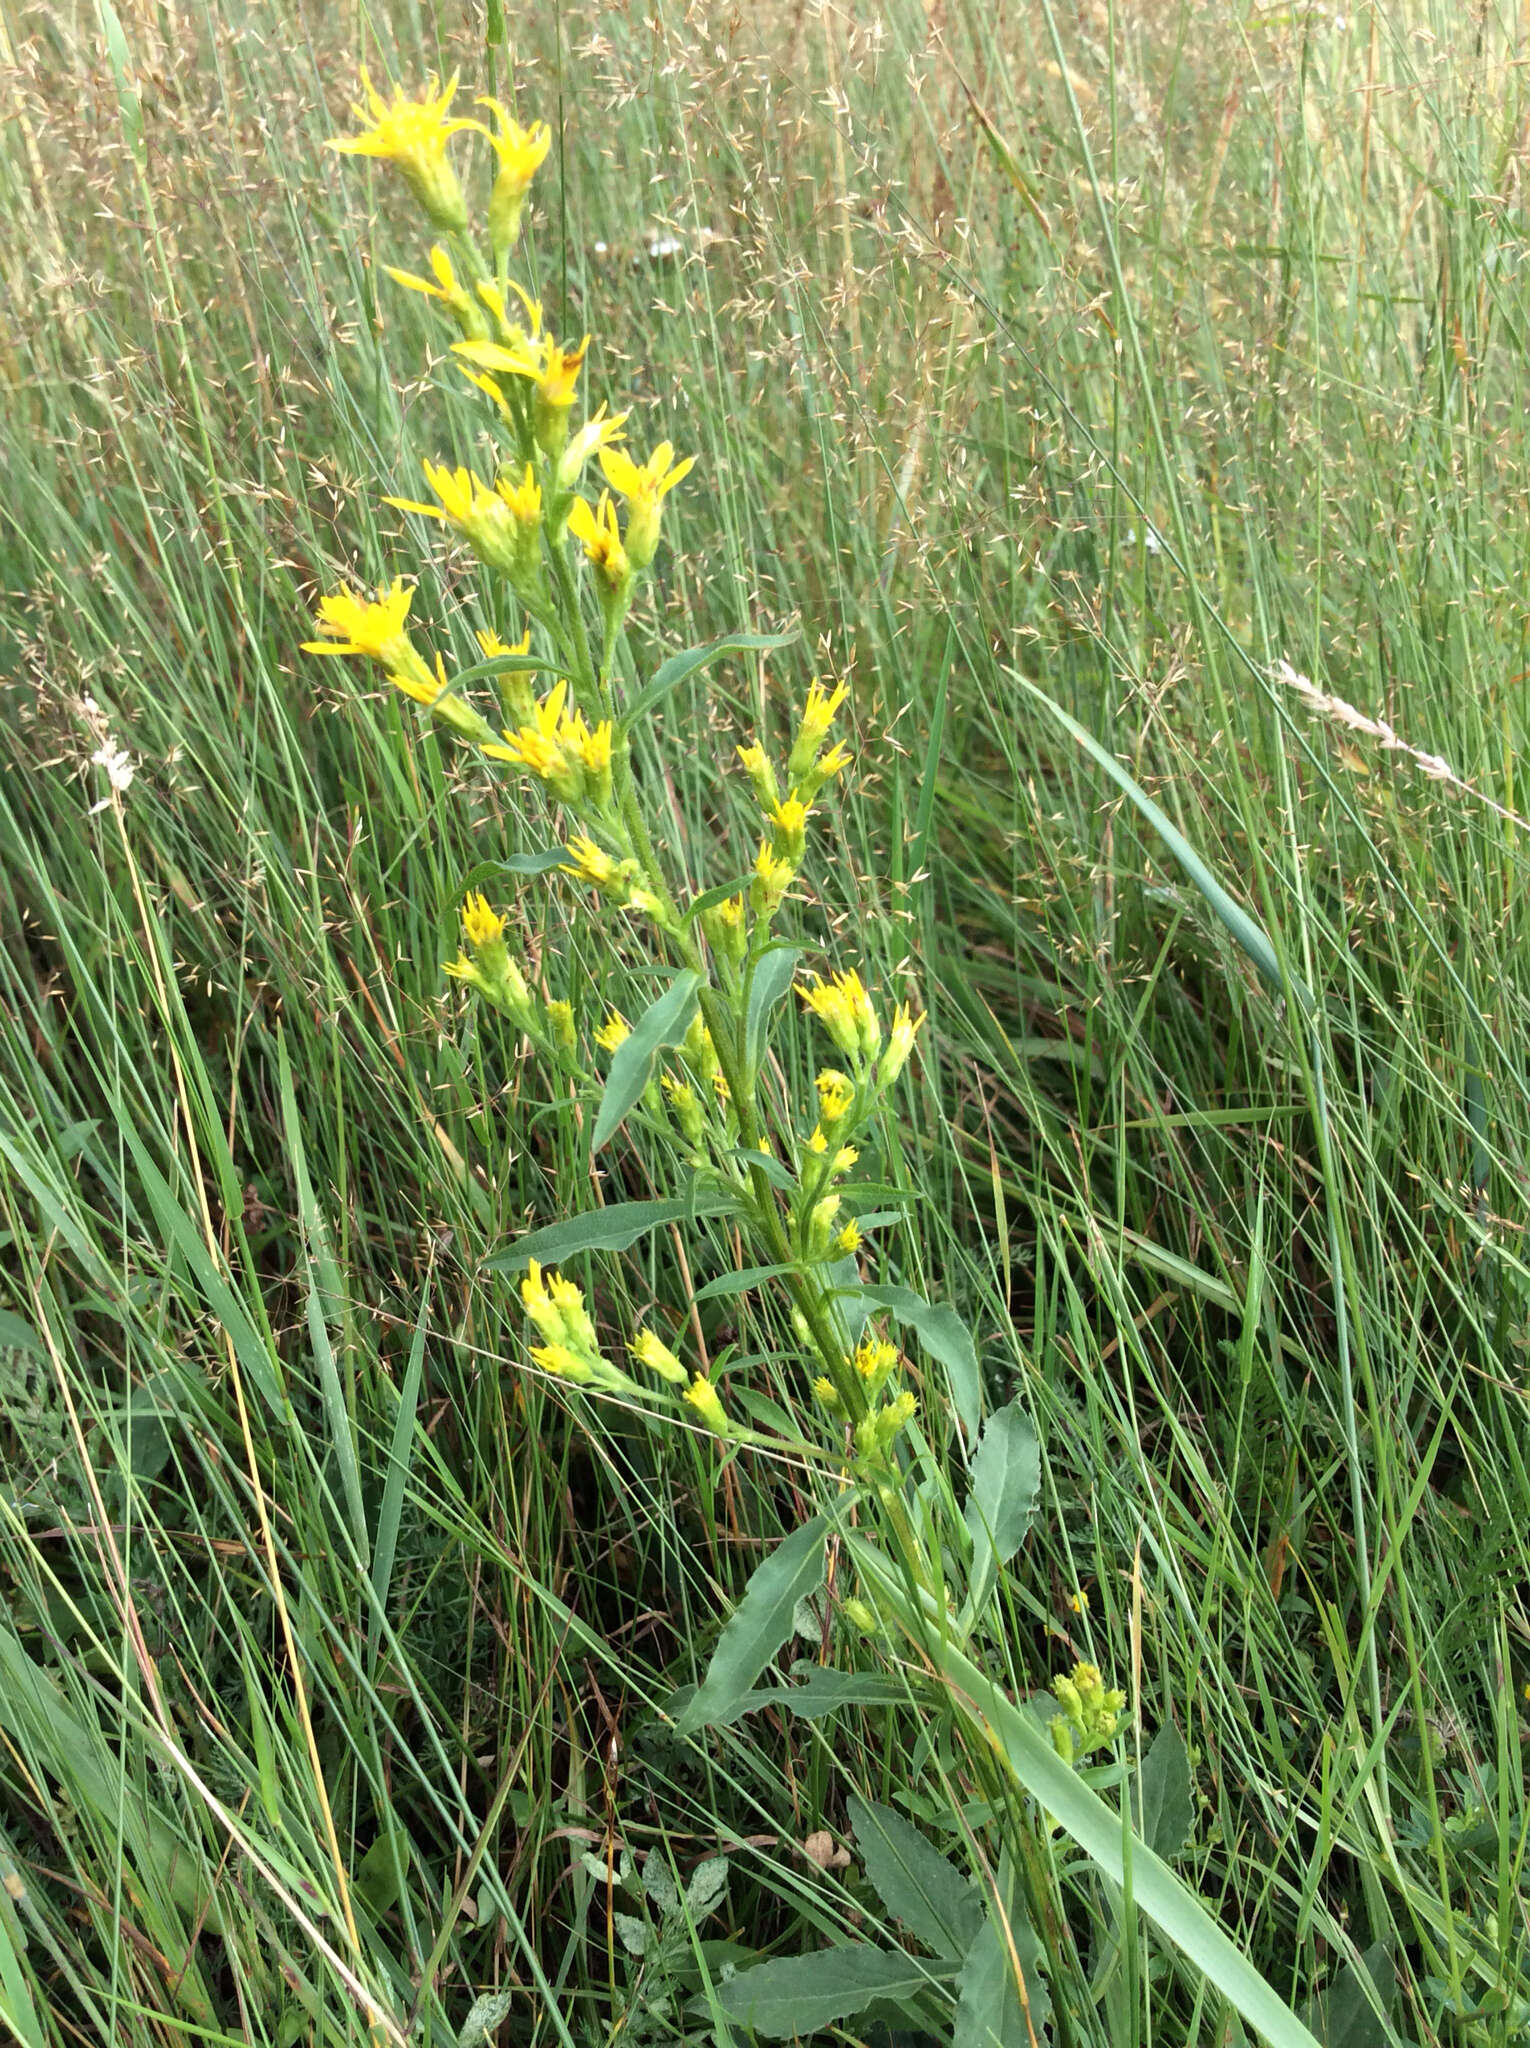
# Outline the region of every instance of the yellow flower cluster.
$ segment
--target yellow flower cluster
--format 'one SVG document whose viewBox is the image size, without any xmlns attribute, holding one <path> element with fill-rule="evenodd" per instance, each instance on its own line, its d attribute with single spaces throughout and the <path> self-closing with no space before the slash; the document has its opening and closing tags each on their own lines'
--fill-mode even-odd
<svg viewBox="0 0 1530 2048">
<path fill-rule="evenodd" d="M 1056 1677 L 1051 1687 L 1062 1709 L 1048 1724 L 1053 1746 L 1065 1762 L 1071 1763 L 1097 1749 L 1107 1746 L 1117 1732 L 1127 1701 L 1124 1690 L 1105 1687 L 1097 1666 L 1080 1661 L 1069 1676 Z"/>
<path fill-rule="evenodd" d="M 525 766 L 571 807 L 601 812 L 610 806 L 613 729 L 611 720 L 601 720 L 592 729 L 579 711 L 569 709 L 567 681 L 560 680 L 525 725 L 503 734 L 503 743 L 486 743 L 482 749 L 487 756 Z"/>
<path fill-rule="evenodd" d="M 817 680 L 812 684 L 787 766 L 787 793 L 783 797 L 774 766 L 758 742 L 737 748 L 737 755 L 750 782 L 769 831 L 759 846 L 750 887 L 750 902 L 758 917 L 767 924 L 777 911 L 803 859 L 812 799 L 827 780 L 843 771 L 851 756 L 841 744 L 822 752 L 830 723 L 848 693 L 843 683 L 830 692 Z"/>
<path fill-rule="evenodd" d="M 614 1371 L 601 1354 L 597 1335 L 579 1286 L 556 1273 L 546 1273 L 534 1258 L 520 1289 L 528 1317 L 544 1342 L 531 1350 L 533 1361 L 549 1372 L 578 1384 L 611 1384 Z"/>
<path fill-rule="evenodd" d="M 883 1052 L 883 1028 L 859 973 L 847 969 L 825 980 L 816 979 L 800 984 L 798 992 L 809 1012 L 824 1026 L 836 1048 L 852 1063 L 857 1079 L 849 1084 L 852 1098 L 861 1086 L 873 1085 L 878 1093 L 889 1087 L 903 1072 L 924 1019 L 912 1017 L 907 1005 L 897 1007 Z M 841 1100 L 843 1075 L 834 1076 L 833 1100 Z"/>
<path fill-rule="evenodd" d="M 393 162 L 434 226 L 455 238 L 452 254 L 439 243 L 429 251 L 429 276 L 390 270 L 397 283 L 437 301 L 458 327 L 455 356 L 470 380 L 491 398 L 515 448 L 490 484 L 468 467 L 423 464 L 432 502 L 389 497 L 395 508 L 437 521 L 463 539 L 486 568 L 507 580 L 528 617 L 558 631 L 560 567 L 547 558 L 571 534 L 592 574 L 606 629 L 599 685 L 603 690 L 617 628 L 658 546 L 663 499 L 693 466 L 664 442 L 643 462 L 620 447 L 626 414 L 608 415 L 605 405 L 571 435 L 570 423 L 589 340 L 562 344 L 544 325 L 542 305 L 507 273 L 527 194 L 552 145 L 546 122 L 523 126 L 501 101 L 481 98 L 494 124 L 450 115 L 458 80 L 430 80 L 422 96 L 380 95 L 363 72 L 362 133 L 331 139 L 340 152 Z M 569 701 L 566 682 L 538 707 L 512 688 L 513 724 L 500 736 L 452 689 L 439 654 L 433 667 L 414 649 L 404 625 L 411 598 L 398 581 L 372 601 L 343 592 L 320 600 L 318 651 L 366 655 L 381 662 L 397 687 L 496 759 L 527 768 L 564 802 L 598 814 L 610 802 L 613 729 L 608 717 L 590 723 Z M 448 154 L 452 139 L 466 130 L 488 140 L 497 168 L 486 214 L 492 276 L 468 233 L 468 203 Z M 608 487 L 594 507 L 577 494 L 585 465 L 598 452 Z M 626 501 L 625 531 L 611 493 Z"/>
</svg>

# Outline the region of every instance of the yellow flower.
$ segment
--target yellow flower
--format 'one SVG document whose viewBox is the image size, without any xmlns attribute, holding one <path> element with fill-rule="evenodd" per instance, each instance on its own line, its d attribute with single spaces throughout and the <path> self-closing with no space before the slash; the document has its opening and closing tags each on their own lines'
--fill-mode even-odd
<svg viewBox="0 0 1530 2048">
<path fill-rule="evenodd" d="M 331 640 L 303 643 L 303 651 L 329 655 L 363 655 L 377 660 L 388 668 L 415 672 L 425 668 L 412 646 L 405 625 L 414 592 L 405 589 L 399 578 L 389 588 L 378 591 L 375 601 L 344 592 L 320 598 L 318 609 L 318 630 L 331 636 Z"/>
<path fill-rule="evenodd" d="M 644 1329 L 638 1333 L 631 1347 L 631 1354 L 637 1362 L 674 1384 L 683 1384 L 686 1378 L 686 1370 L 674 1353 L 651 1329 Z"/>
<path fill-rule="evenodd" d="M 430 250 L 428 259 L 433 279 L 428 279 L 385 265 L 385 274 L 400 286 L 441 301 L 452 314 L 466 338 L 486 338 L 487 329 L 480 310 L 456 276 L 449 255 L 439 244 Z"/>
<path fill-rule="evenodd" d="M 613 599 L 624 596 L 632 580 L 633 568 L 622 542 L 614 504 L 608 493 L 603 493 L 596 509 L 592 510 L 584 499 L 578 497 L 570 508 L 568 528 L 580 542 L 606 593 Z"/>
<path fill-rule="evenodd" d="M 821 1376 L 812 1381 L 812 1390 L 819 1400 L 831 1409 L 837 1409 L 841 1406 L 840 1397 L 831 1380 L 826 1376 Z"/>
<path fill-rule="evenodd" d="M 896 1347 L 882 1340 L 873 1338 L 862 1341 L 853 1357 L 857 1373 L 873 1392 L 886 1380 L 898 1363 L 898 1353 Z"/>
<path fill-rule="evenodd" d="M 491 195 L 488 214 L 490 244 L 497 258 L 507 254 L 517 238 L 526 192 L 551 147 L 551 130 L 540 120 L 523 129 L 496 98 L 480 97 L 476 104 L 489 108 L 496 116 L 499 132 L 495 135 L 484 129 L 498 157 L 499 169 Z"/>
<path fill-rule="evenodd" d="M 529 462 L 522 481 L 511 485 L 502 480 L 492 490 L 466 468 L 450 470 L 426 460 L 422 463 L 426 480 L 439 502 L 436 506 L 389 497 L 383 501 L 400 510 L 441 521 L 460 533 L 487 566 L 511 577 L 520 587 L 534 580 L 538 564 L 537 529 L 541 514 L 541 493 Z"/>
<path fill-rule="evenodd" d="M 540 521 L 542 510 L 542 494 L 532 463 L 525 464 L 524 475 L 518 483 L 508 483 L 502 475 L 498 480 L 495 488 L 514 519 L 523 526 L 534 526 Z"/>
<path fill-rule="evenodd" d="M 663 1088 L 684 1137 L 691 1145 L 700 1145 L 704 1139 L 705 1126 L 702 1111 L 694 1090 L 689 1084 L 666 1073 L 662 1078 Z"/>
<path fill-rule="evenodd" d="M 645 464 L 637 464 L 625 450 L 602 448 L 599 458 L 608 483 L 628 500 L 626 549 L 635 568 L 642 571 L 652 561 L 659 538 L 663 499 L 694 467 L 694 456 L 675 463 L 672 445 L 667 442 L 660 444 Z"/>
<path fill-rule="evenodd" d="M 555 1376 L 568 1379 L 577 1384 L 589 1381 L 595 1375 L 592 1366 L 564 1344 L 554 1343 L 540 1347 L 531 1347 L 531 1357 L 535 1364 Z"/>
<path fill-rule="evenodd" d="M 374 157 L 395 162 L 427 215 L 436 227 L 458 233 L 467 226 L 467 211 L 460 185 L 446 157 L 447 144 L 455 133 L 481 125 L 468 119 L 447 119 L 447 111 L 458 87 L 456 75 L 439 91 L 436 77 L 429 78 L 424 98 L 412 101 L 396 90 L 391 104 L 381 99 L 363 68 L 360 75 L 370 106 L 371 126 L 355 138 L 331 138 L 329 145 L 342 153 Z M 355 109 L 357 120 L 367 121 L 369 112 L 359 106 Z"/>
<path fill-rule="evenodd" d="M 815 1127 L 807 1142 L 807 1150 L 818 1157 L 827 1154 L 828 1142 L 826 1136 L 821 1128 Z"/>
<path fill-rule="evenodd" d="M 1081 1588 L 1069 1598 L 1069 1604 L 1071 1611 L 1080 1616 L 1086 1615 L 1090 1610 L 1090 1600 L 1086 1589 Z"/>
<path fill-rule="evenodd" d="M 442 656 L 438 653 L 436 657 L 436 670 L 432 676 L 427 670 L 424 679 L 402 673 L 389 673 L 388 680 L 402 693 L 427 708 L 437 708 L 449 686 Z"/>
<path fill-rule="evenodd" d="M 862 1241 L 862 1235 L 859 1225 L 853 1220 L 846 1224 L 835 1241 L 837 1249 L 843 1254 L 848 1255 L 854 1253 L 859 1247 Z"/>
<path fill-rule="evenodd" d="M 504 744 L 485 743 L 482 751 L 492 758 L 506 760 L 529 768 L 565 802 L 604 808 L 611 796 L 612 722 L 603 720 L 592 730 L 579 712 L 567 713 L 567 682 L 561 680 L 528 721 L 516 731 L 503 733 Z"/>
<path fill-rule="evenodd" d="M 792 879 L 793 871 L 790 864 L 777 858 L 768 842 L 763 842 L 756 859 L 750 891 L 751 902 L 757 913 L 768 919 L 777 909 Z"/>
<path fill-rule="evenodd" d="M 528 1272 L 520 1287 L 521 1296 L 527 1313 L 537 1330 L 550 1342 L 562 1342 L 565 1335 L 563 1319 L 552 1298 L 539 1262 L 533 1258 L 528 1262 Z"/>
<path fill-rule="evenodd" d="M 799 729 L 798 744 L 805 745 L 815 753 L 825 737 L 836 713 L 848 694 L 848 687 L 841 682 L 831 692 L 816 678 L 810 686 Z"/>
<path fill-rule="evenodd" d="M 631 1035 L 630 1024 L 620 1011 L 612 1009 L 604 1024 L 595 1032 L 595 1042 L 604 1051 L 614 1053 Z"/>
<path fill-rule="evenodd" d="M 507 346 L 489 341 L 464 341 L 453 345 L 457 354 L 481 369 L 528 378 L 537 389 L 536 435 L 538 443 L 550 457 L 560 456 L 568 436 L 568 412 L 576 395 L 579 372 L 588 346 L 588 335 L 574 350 L 561 347 L 550 333 L 528 336 Z"/>
<path fill-rule="evenodd" d="M 732 1434 L 732 1427 L 727 1418 L 712 1382 L 699 1371 L 681 1397 L 697 1411 L 700 1418 L 713 1433 L 724 1436 Z"/>
<path fill-rule="evenodd" d="M 547 1019 L 555 1041 L 561 1051 L 571 1054 L 575 1051 L 577 1043 L 572 1006 L 567 1000 L 558 999 L 548 1002 L 546 1006 Z"/>
<path fill-rule="evenodd" d="M 477 287 L 478 298 L 492 315 L 496 332 L 501 344 L 510 348 L 519 347 L 541 335 L 543 312 L 541 301 L 534 299 L 516 280 L 507 278 L 502 285 L 487 279 L 479 280 Z M 506 289 L 515 294 L 524 312 L 525 322 L 511 313 L 506 297 Z"/>
<path fill-rule="evenodd" d="M 831 1165 L 831 1172 L 835 1177 L 849 1172 L 859 1159 L 859 1152 L 855 1146 L 843 1146 L 836 1152 Z"/>
<path fill-rule="evenodd" d="M 620 866 L 614 859 L 587 836 L 577 836 L 570 840 L 567 849 L 573 860 L 565 868 L 598 889 L 607 890 L 617 884 L 620 877 Z"/>
<path fill-rule="evenodd" d="M 735 970 L 742 966 L 747 953 L 747 934 L 745 928 L 743 898 L 732 896 L 700 913 L 701 921 L 709 944 L 713 951 L 726 966 Z"/>
<path fill-rule="evenodd" d="M 779 803 L 779 790 L 773 767 L 760 744 L 737 747 L 737 754 L 750 780 L 761 808 L 769 815 Z"/>
<path fill-rule="evenodd" d="M 597 450 L 611 446 L 622 438 L 622 431 L 628 415 L 624 413 L 608 417 L 604 402 L 599 409 L 571 439 L 560 458 L 556 473 L 557 486 L 561 490 L 571 490 L 577 485 L 588 457 Z"/>
<path fill-rule="evenodd" d="M 506 928 L 506 919 L 496 914 L 482 893 L 472 892 L 465 898 L 462 908 L 462 924 L 469 944 L 476 948 L 483 947 L 501 939 Z"/>
<path fill-rule="evenodd" d="M 774 805 L 768 814 L 773 828 L 774 848 L 777 855 L 795 868 L 801 861 L 805 846 L 805 827 L 809 812 L 808 806 L 800 800 L 794 791 L 790 796 Z"/>
<path fill-rule="evenodd" d="M 833 718 L 848 694 L 846 685 L 840 683 L 831 691 L 816 679 L 811 685 L 788 763 L 788 780 L 808 801 L 825 782 L 841 772 L 851 758 L 847 748 L 840 743 L 821 757 L 819 752 Z"/>
<path fill-rule="evenodd" d="M 850 1078 L 837 1070 L 826 1069 L 817 1074 L 816 1083 L 820 1106 L 820 1116 L 823 1123 L 830 1126 L 841 1121 L 849 1111 L 854 1100 L 855 1088 Z"/>
<path fill-rule="evenodd" d="M 815 780 L 820 785 L 838 775 L 849 765 L 853 757 L 848 747 L 843 742 L 838 742 L 822 755 L 804 780 L 810 784 Z"/>
<path fill-rule="evenodd" d="M 476 629 L 475 637 L 486 660 L 527 656 L 530 650 L 531 630 L 528 625 L 519 642 L 513 646 L 503 640 L 498 633 L 491 629 Z"/>
<path fill-rule="evenodd" d="M 899 1006 L 895 1013 L 889 1035 L 888 1046 L 878 1071 L 878 1086 L 884 1088 L 895 1081 L 906 1065 L 918 1033 L 925 1020 L 923 1014 L 917 1019 L 912 1018 L 907 1004 Z"/>
<path fill-rule="evenodd" d="M 847 969 L 827 981 L 799 986 L 798 992 L 807 1007 L 822 1022 L 836 1046 L 845 1056 L 866 1061 L 874 1058 L 881 1041 L 881 1028 L 859 974 Z"/>
</svg>

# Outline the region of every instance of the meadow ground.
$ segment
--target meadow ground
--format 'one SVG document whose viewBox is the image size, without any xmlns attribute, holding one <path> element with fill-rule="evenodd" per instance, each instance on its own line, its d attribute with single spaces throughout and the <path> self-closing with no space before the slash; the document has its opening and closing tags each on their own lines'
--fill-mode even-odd
<svg viewBox="0 0 1530 2048">
<path fill-rule="evenodd" d="M 560 138 L 537 189 L 535 263 L 559 331 L 593 331 L 588 385 L 701 458 L 665 513 L 674 547 L 632 630 L 679 645 L 800 620 L 798 649 L 701 673 L 668 700 L 662 776 L 675 860 L 715 879 L 744 809 L 720 765 L 755 723 L 775 730 L 815 669 L 849 679 L 857 763 L 810 863 L 802 928 L 929 1012 L 886 1171 L 920 1226 L 887 1240 L 887 1274 L 953 1298 L 977 1333 L 993 1400 L 1021 1392 L 1045 1450 L 1039 1512 L 1004 1585 L 1006 1653 L 1021 1691 L 1089 1655 L 1130 1692 L 1123 1765 L 1169 1724 L 1187 1743 L 1195 1810 L 1179 1872 L 1330 2047 L 1530 2040 L 1525 1744 L 1530 1722 L 1530 1274 L 1526 1267 L 1530 914 L 1521 778 L 1530 580 L 1525 48 L 1517 9 L 1463 3 L 1235 9 L 1202 0 L 551 8 L 486 46 L 477 8 L 0 0 L 0 465 L 0 1591 L 0 2014 L 26 2044 L 367 2041 L 358 1967 L 398 2031 L 465 2044 L 471 2007 L 517 2043 L 729 2038 L 696 1976 L 882 1923 L 856 1863 L 824 1867 L 854 1794 L 892 1804 L 944 1840 L 972 1789 L 892 1708 L 806 1725 L 755 1714 L 701 1749 L 674 1737 L 662 1704 L 699 1673 L 751 1569 L 799 1513 L 779 1468 L 527 1372 L 519 1299 L 485 1255 L 594 1196 L 587 1159 L 507 1029 L 444 984 L 463 876 L 546 830 L 370 678 L 301 655 L 318 591 L 414 563 L 419 535 L 379 501 L 472 431 L 468 406 L 427 375 L 428 309 L 380 275 L 419 251 L 394 188 L 324 152 L 354 93 L 355 67 L 505 85 Z M 1059 2042 L 1243 2040 L 1216 1993 L 1058 1849 L 1076 1977 L 1052 1985 Z M 583 1275 L 614 1330 L 656 1302 L 746 1359 L 755 1393 L 791 1405 L 798 1363 L 745 1309 L 693 1295 L 726 1243 L 702 1231 L 589 1263 Z M 622 1848 L 729 1867 L 699 1935 L 653 1891 L 619 1923 L 600 1868 Z M 1164 836 L 1033 694 L 1037 683 L 1119 763 L 1268 937 L 1273 985 Z M 572 890 L 518 896 L 517 931 L 600 1003 L 614 964 Z M 438 548 L 418 602 L 471 658 L 460 561 Z M 962 1465 L 957 1425 L 926 1399 L 935 1453 Z M 807 1086 L 814 1047 L 788 1031 L 785 1081 Z"/>
</svg>

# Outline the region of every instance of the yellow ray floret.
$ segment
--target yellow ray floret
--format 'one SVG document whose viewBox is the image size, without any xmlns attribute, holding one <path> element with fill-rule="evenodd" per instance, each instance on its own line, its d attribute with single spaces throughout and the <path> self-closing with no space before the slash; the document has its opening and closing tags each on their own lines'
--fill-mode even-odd
<svg viewBox="0 0 1530 2048">
<path fill-rule="evenodd" d="M 476 325 L 478 331 L 482 333 L 482 322 L 467 292 L 457 279 L 448 253 L 438 244 L 430 250 L 428 259 L 433 279 L 428 279 L 385 265 L 385 274 L 400 286 L 440 300 L 459 316 L 468 315 Z"/>
</svg>

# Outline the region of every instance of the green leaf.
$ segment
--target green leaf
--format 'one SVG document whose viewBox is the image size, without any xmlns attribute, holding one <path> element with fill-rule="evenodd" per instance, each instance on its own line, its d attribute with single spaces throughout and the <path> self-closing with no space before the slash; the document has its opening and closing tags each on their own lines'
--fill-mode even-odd
<svg viewBox="0 0 1530 2048">
<path fill-rule="evenodd" d="M 769 1696 L 769 1702 L 810 1720 L 824 1718 L 849 1706 L 908 1706 L 912 1697 L 907 1683 L 865 1672 L 847 1672 L 802 1661 L 792 1667 L 793 1684 L 775 1689 Z M 764 1692 L 751 1696 L 762 1704 L 768 1700 Z"/>
<path fill-rule="evenodd" d="M 1212 910 L 1268 983 L 1281 993 L 1287 987 L 1276 952 L 1264 930 L 1235 901 L 1184 836 L 1118 761 L 1081 725 L 1033 683 L 1020 676 L 1021 685 L 1052 714 L 1128 798 L 1155 831 Z M 1313 996 L 1294 975 L 1288 985 L 1309 1017 L 1314 1009 Z"/>
<path fill-rule="evenodd" d="M 493 865 L 498 872 L 519 877 L 536 877 L 569 865 L 569 855 L 565 846 L 541 851 L 513 855 Z"/>
<path fill-rule="evenodd" d="M 942 1615 L 940 1623 L 917 1607 L 902 1577 L 875 1546 L 848 1528 L 841 1536 L 854 1565 L 876 1590 L 878 1603 L 897 1616 L 948 1688 L 953 1709 L 972 1722 L 1008 1764 L 1017 1782 L 1116 1885 L 1124 1884 L 1129 1852 L 1133 1901 L 1272 2048 L 1319 2048 L 1311 2031 L 1270 1986 L 1197 1897 L 1154 1852 L 1123 1828 L 1122 1818 L 1058 1756 L 1044 1730 L 949 1638 Z"/>
<path fill-rule="evenodd" d="M 952 2036 L 952 2048 L 1026 2048 L 1033 2028 L 1036 2040 L 1043 2041 L 1051 2010 L 1050 1994 L 1042 1973 L 1043 1954 L 1040 1942 L 1015 1898 L 1010 1907 L 1008 1940 L 995 1918 L 987 1919 L 969 1946 L 958 1980 L 959 1995 Z M 1029 2030 L 1015 1975 L 1014 1962 L 1018 1960 L 1031 2021 Z"/>
<path fill-rule="evenodd" d="M 532 1258 L 544 1265 L 557 1265 L 580 1253 L 591 1251 L 625 1252 L 640 1239 L 669 1224 L 738 1212 L 738 1201 L 722 1190 L 696 1189 L 690 1197 L 622 1202 L 576 1216 L 526 1234 L 507 1250 L 492 1255 L 484 1263 L 488 1271 L 512 1272 L 527 1265 Z"/>
<path fill-rule="evenodd" d="M 847 1809 L 866 1875 L 887 1909 L 919 1942 L 947 1957 L 958 1958 L 968 1950 L 984 1923 L 983 1901 L 975 1886 L 929 1843 L 907 1819 L 889 1807 L 851 1795 Z"/>
<path fill-rule="evenodd" d="M 1188 1755 L 1182 1735 L 1173 1721 L 1164 1723 L 1144 1756 L 1137 1785 L 1142 1839 L 1160 1857 L 1171 1858 L 1179 1854 L 1190 1840 L 1194 1809 Z"/>
<path fill-rule="evenodd" d="M 682 681 L 705 666 L 730 654 L 767 651 L 790 644 L 798 635 L 794 631 L 781 634 L 741 634 L 682 651 L 666 659 L 655 671 L 649 683 L 623 712 L 618 724 L 620 733 L 630 732 L 636 724 Z"/>
<path fill-rule="evenodd" d="M 13 1350 L 45 1358 L 47 1354 L 44 1344 L 32 1326 L 23 1319 L 7 1311 L 0 1311 L 0 1350 Z"/>
<path fill-rule="evenodd" d="M 655 1845 L 646 1855 L 642 1875 L 642 1891 L 661 1916 L 668 1916 L 678 1911 L 680 1903 L 680 1894 L 670 1867 L 663 1850 Z"/>
<path fill-rule="evenodd" d="M 848 1943 L 813 1954 L 781 1958 L 740 1973 L 718 1989 L 716 1996 L 725 2013 L 770 2040 L 811 2034 L 859 2011 L 876 1999 L 911 2000 L 927 1989 L 931 1977 L 909 1957 L 897 1951 L 883 1951 L 863 1943 Z"/>
<path fill-rule="evenodd" d="M 722 1275 L 697 1290 L 694 1297 L 696 1302 L 738 1294 L 777 1277 L 781 1277 L 795 1270 L 791 1264 L 754 1266 Z"/>
<path fill-rule="evenodd" d="M 697 896 L 684 909 L 682 921 L 688 925 L 705 912 L 743 893 L 754 879 L 754 870 L 749 870 Z"/>
<path fill-rule="evenodd" d="M 734 1724 L 746 1714 L 768 1708 L 787 1711 L 809 1721 L 825 1719 L 850 1707 L 907 1706 L 911 1700 L 908 1685 L 866 1673 L 849 1673 L 800 1661 L 793 1666 L 794 1684 L 762 1687 L 745 1693 L 727 1711 L 709 1715 L 707 1724 L 715 1728 Z M 680 1721 L 694 1689 L 677 1689 L 671 1709 Z"/>
<path fill-rule="evenodd" d="M 740 1603 L 724 1628 L 704 1680 L 677 1719 L 679 1733 L 688 1734 L 730 1717 L 746 1698 L 760 1675 L 791 1634 L 796 1601 L 814 1590 L 822 1580 L 825 1519 L 817 1515 L 790 1534 L 753 1573 Z"/>
<path fill-rule="evenodd" d="M 685 1896 L 685 1909 L 692 1922 L 698 1924 L 719 1908 L 727 1894 L 730 1872 L 729 1859 L 723 1855 L 705 1860 L 694 1869 L 688 1883 Z"/>
<path fill-rule="evenodd" d="M 976 1557 L 994 1567 L 1003 1565 L 1018 1552 L 1031 1523 L 1040 1481 L 1040 1448 L 1028 1415 L 1018 1398 L 988 1418 L 973 1461 L 972 1482 L 964 1517 L 974 1542 Z"/>
<path fill-rule="evenodd" d="M 957 1414 L 970 1436 L 977 1433 L 981 1409 L 981 1372 L 971 1333 L 949 1305 L 933 1306 L 909 1289 L 891 1286 L 870 1286 L 845 1289 L 840 1299 L 849 1297 L 891 1313 L 900 1324 L 914 1330 L 923 1348 L 946 1368 L 948 1383 Z"/>
<path fill-rule="evenodd" d="M 757 1072 L 762 1060 L 765 1031 L 771 1013 L 790 991 L 797 963 L 802 955 L 803 948 L 778 943 L 767 949 L 756 962 L 750 976 L 745 1036 L 746 1065 L 750 1073 Z"/>
<path fill-rule="evenodd" d="M 654 1063 L 660 1051 L 683 1040 L 695 1011 L 701 976 L 691 969 L 677 975 L 666 991 L 652 1003 L 614 1054 L 591 1138 L 591 1153 L 598 1151 L 610 1140 L 651 1080 Z"/>
<path fill-rule="evenodd" d="M 513 1990 L 482 1994 L 471 2006 L 458 2036 L 458 2048 L 491 2048 L 500 2028 L 512 2010 L 517 1994 Z"/>
<path fill-rule="evenodd" d="M 1309 2007 L 1309 2020 L 1324 2048 L 1386 2048 L 1391 2036 L 1388 2021 L 1396 1996 L 1396 1969 L 1385 1941 L 1374 1945 L 1359 1958 L 1359 1965 L 1347 1963 L 1333 1982 Z"/>
<path fill-rule="evenodd" d="M 572 673 L 544 654 L 527 654 L 492 657 L 455 672 L 451 679 L 452 693 L 459 693 L 464 686 L 501 674 L 539 672 L 573 681 Z"/>
</svg>

